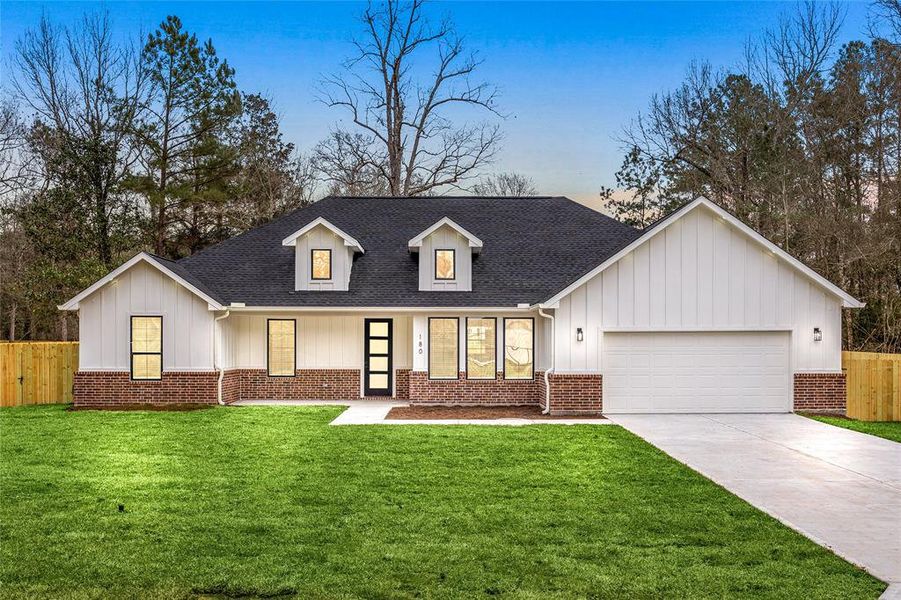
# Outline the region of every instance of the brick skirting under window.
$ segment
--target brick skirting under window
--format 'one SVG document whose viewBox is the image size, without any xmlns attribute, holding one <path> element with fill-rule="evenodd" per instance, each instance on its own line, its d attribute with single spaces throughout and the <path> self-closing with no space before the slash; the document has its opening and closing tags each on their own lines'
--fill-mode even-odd
<svg viewBox="0 0 901 600">
<path fill-rule="evenodd" d="M 426 371 L 411 371 L 409 377 L 409 399 L 411 404 L 495 405 L 533 405 L 543 403 L 543 396 L 539 390 L 539 381 L 542 374 L 536 373 L 534 378 L 529 380 L 505 380 L 502 373 L 498 373 L 495 380 L 467 380 L 465 372 L 458 373 L 458 379 L 444 380 L 430 380 Z"/>
<path fill-rule="evenodd" d="M 223 383 L 223 399 L 228 403 L 240 400 L 258 400 L 262 399 L 283 400 L 347 400 L 360 398 L 360 371 L 356 369 L 297 369 L 295 377 L 270 377 L 265 369 L 238 369 L 226 371 Z"/>
<path fill-rule="evenodd" d="M 130 372 L 79 371 L 74 374 L 74 404 L 79 407 L 124 405 L 131 404 L 215 404 L 217 400 L 216 394 L 218 373 L 212 371 L 196 372 L 179 372 L 173 371 L 163 372 L 161 380 L 130 380 Z"/>
<path fill-rule="evenodd" d="M 795 411 L 839 413 L 844 414 L 846 410 L 846 379 L 844 373 L 794 373 L 794 400 L 793 405 Z"/>
</svg>

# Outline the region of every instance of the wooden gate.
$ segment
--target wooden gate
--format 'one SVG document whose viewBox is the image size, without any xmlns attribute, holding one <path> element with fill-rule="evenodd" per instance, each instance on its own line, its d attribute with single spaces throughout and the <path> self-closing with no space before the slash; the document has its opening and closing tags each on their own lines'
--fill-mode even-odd
<svg viewBox="0 0 901 600">
<path fill-rule="evenodd" d="M 848 417 L 866 421 L 901 421 L 901 354 L 886 354 L 863 352 L 842 352 L 842 368 L 846 375 L 847 395 L 847 404 L 846 413 Z"/>
<path fill-rule="evenodd" d="M 19 406 L 25 405 L 69 403 L 73 402 L 73 376 L 78 367 L 78 342 L 2 342 L 0 346 L 0 407 Z"/>
</svg>

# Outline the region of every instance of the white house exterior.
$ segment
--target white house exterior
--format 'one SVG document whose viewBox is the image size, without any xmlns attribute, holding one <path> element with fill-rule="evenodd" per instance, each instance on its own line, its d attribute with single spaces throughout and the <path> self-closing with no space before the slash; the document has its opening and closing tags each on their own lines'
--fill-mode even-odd
<svg viewBox="0 0 901 600">
<path fill-rule="evenodd" d="M 844 408 L 844 378 L 841 371 L 841 310 L 863 305 L 709 201 L 698 199 L 644 231 L 635 230 L 563 198 L 442 198 L 436 199 L 330 198 L 177 263 L 142 253 L 61 307 L 79 312 L 81 350 L 75 397 L 80 405 L 148 403 L 225 403 L 248 398 L 347 399 L 385 395 L 415 403 L 470 404 L 540 404 L 554 413 L 643 412 L 787 412 L 795 409 L 836 411 Z"/>
</svg>

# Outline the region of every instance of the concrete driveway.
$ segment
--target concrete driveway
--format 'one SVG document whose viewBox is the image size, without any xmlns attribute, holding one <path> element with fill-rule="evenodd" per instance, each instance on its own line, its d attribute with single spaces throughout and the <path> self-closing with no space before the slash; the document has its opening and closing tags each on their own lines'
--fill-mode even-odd
<svg viewBox="0 0 901 600">
<path fill-rule="evenodd" d="M 752 504 L 882 580 L 893 584 L 889 592 L 897 593 L 901 582 L 901 444 L 825 424 L 793 414 L 765 415 L 614 415 L 609 418 Z"/>
</svg>

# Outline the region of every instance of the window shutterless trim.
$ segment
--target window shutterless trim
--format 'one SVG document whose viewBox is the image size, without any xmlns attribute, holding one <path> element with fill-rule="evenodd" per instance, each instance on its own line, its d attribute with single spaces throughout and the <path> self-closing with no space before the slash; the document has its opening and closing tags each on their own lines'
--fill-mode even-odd
<svg viewBox="0 0 901 600">
<path fill-rule="evenodd" d="M 332 250 L 323 248 L 315 248 L 310 250 L 310 277 L 312 281 L 328 281 L 332 280 Z M 316 277 L 314 274 L 314 252 L 328 252 L 328 277 Z"/>
<path fill-rule="evenodd" d="M 296 327 L 296 319 L 289 319 L 267 318 L 266 336 L 267 358 L 266 363 L 267 377 L 296 377 L 296 356 L 297 350 Z M 292 323 L 293 331 L 292 371 L 290 375 L 275 375 L 271 373 L 270 350 L 271 350 L 270 339 L 270 321 L 287 321 Z"/>
<path fill-rule="evenodd" d="M 459 317 L 429 317 L 428 322 L 428 339 L 429 349 L 427 370 L 429 380 L 446 381 L 459 380 L 460 347 L 459 340 Z M 456 321 L 456 334 L 455 338 L 456 352 L 456 361 L 454 375 L 453 377 L 433 377 L 431 372 L 432 354 L 432 340 L 431 333 L 433 320 L 452 320 Z"/>
<path fill-rule="evenodd" d="M 163 367 L 163 315 L 130 315 L 129 342 L 129 375 L 131 381 L 159 381 L 162 379 Z M 135 352 L 133 349 L 134 338 L 133 337 L 133 326 L 135 318 L 158 318 L 160 321 L 160 352 Z M 137 378 L 134 377 L 134 355 L 160 355 L 160 377 L 156 378 L 145 378 L 147 377 Z"/>
<path fill-rule="evenodd" d="M 456 280 L 456 253 L 455 249 L 441 248 L 434 249 L 434 258 L 433 262 L 434 270 L 434 279 L 440 281 L 452 281 Z M 452 267 L 453 277 L 438 277 L 438 252 L 450 252 L 452 257 Z"/>
<path fill-rule="evenodd" d="M 503 325 L 504 329 L 503 334 L 503 368 L 504 380 L 515 381 L 533 381 L 535 378 L 535 361 L 536 357 L 535 348 L 535 321 L 534 317 L 503 317 Z M 531 373 L 531 377 L 507 377 L 506 366 L 506 341 L 507 333 L 506 322 L 509 320 L 527 320 L 531 321 L 532 358 Z"/>
<path fill-rule="evenodd" d="M 465 334 L 464 338 L 465 346 L 464 353 L 466 369 L 466 380 L 480 380 L 484 381 L 497 379 L 497 317 L 465 317 Z M 494 362 L 494 368 L 491 377 L 471 377 L 469 373 L 469 356 L 468 352 L 469 344 L 469 339 L 468 332 L 470 319 L 477 320 L 490 320 L 494 322 L 493 328 Z"/>
</svg>

